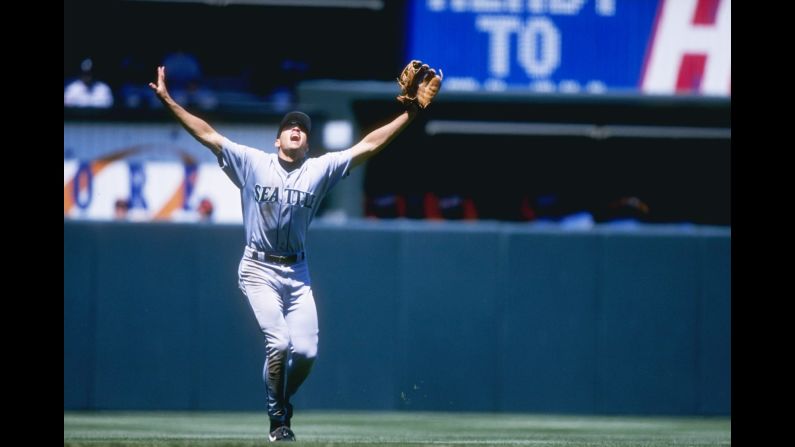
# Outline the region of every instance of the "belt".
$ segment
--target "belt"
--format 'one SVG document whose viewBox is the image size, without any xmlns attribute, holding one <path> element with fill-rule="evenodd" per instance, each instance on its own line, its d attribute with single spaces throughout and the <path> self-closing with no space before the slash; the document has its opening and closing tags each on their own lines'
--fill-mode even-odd
<svg viewBox="0 0 795 447">
<path fill-rule="evenodd" d="M 260 261 L 288 265 L 294 264 L 305 259 L 305 252 L 303 251 L 296 254 L 286 255 L 278 255 L 255 250 L 249 247 L 246 247 L 246 252 L 252 259 Z"/>
</svg>

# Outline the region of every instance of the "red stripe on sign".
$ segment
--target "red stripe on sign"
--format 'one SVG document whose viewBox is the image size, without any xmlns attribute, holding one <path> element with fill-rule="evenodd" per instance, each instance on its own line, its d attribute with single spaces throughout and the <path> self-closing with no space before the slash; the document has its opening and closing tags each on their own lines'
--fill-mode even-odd
<svg viewBox="0 0 795 447">
<path fill-rule="evenodd" d="M 698 92 L 703 75 L 707 56 L 706 54 L 685 54 L 682 59 L 678 74 L 676 86 L 676 93 Z"/>
<path fill-rule="evenodd" d="M 720 0 L 698 0 L 692 23 L 694 25 L 714 25 Z"/>
</svg>

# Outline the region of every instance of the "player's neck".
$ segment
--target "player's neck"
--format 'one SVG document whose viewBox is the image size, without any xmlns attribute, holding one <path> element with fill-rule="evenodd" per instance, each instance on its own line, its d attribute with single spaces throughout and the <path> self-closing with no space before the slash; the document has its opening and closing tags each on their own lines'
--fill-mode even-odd
<svg viewBox="0 0 795 447">
<path fill-rule="evenodd" d="M 291 154 L 290 154 L 283 150 L 279 150 L 277 155 L 280 161 L 284 161 L 290 163 L 297 163 L 302 162 L 305 158 L 305 154 L 300 151 L 297 151 Z"/>
<path fill-rule="evenodd" d="M 301 158 L 294 161 L 289 161 L 284 159 L 283 157 L 279 156 L 278 159 L 279 163 L 285 171 L 290 172 L 300 167 L 304 163 L 305 158 Z"/>
</svg>

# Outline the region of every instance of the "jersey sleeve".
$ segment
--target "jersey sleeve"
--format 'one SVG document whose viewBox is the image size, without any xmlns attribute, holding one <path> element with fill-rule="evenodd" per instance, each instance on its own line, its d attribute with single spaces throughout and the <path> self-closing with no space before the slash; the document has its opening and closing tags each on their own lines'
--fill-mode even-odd
<svg viewBox="0 0 795 447">
<path fill-rule="evenodd" d="M 324 162 L 329 181 L 329 189 L 335 185 L 340 180 L 348 175 L 352 159 L 352 154 L 351 150 L 346 150 L 344 151 L 328 153 L 320 157 Z"/>
<path fill-rule="evenodd" d="M 242 189 L 245 184 L 251 169 L 253 151 L 257 150 L 234 142 L 224 137 L 222 144 L 221 151 L 217 157 L 219 165 L 229 178 L 237 187 Z"/>
</svg>

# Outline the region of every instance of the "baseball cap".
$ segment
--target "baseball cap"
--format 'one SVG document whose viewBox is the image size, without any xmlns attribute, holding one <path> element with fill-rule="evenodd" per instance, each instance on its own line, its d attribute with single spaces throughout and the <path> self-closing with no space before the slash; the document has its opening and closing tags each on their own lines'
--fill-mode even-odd
<svg viewBox="0 0 795 447">
<path fill-rule="evenodd" d="M 308 135 L 311 131 L 311 120 L 309 116 L 302 112 L 298 111 L 293 111 L 286 114 L 282 119 L 279 126 L 279 134 L 285 126 L 297 124 L 303 128 Z"/>
</svg>

